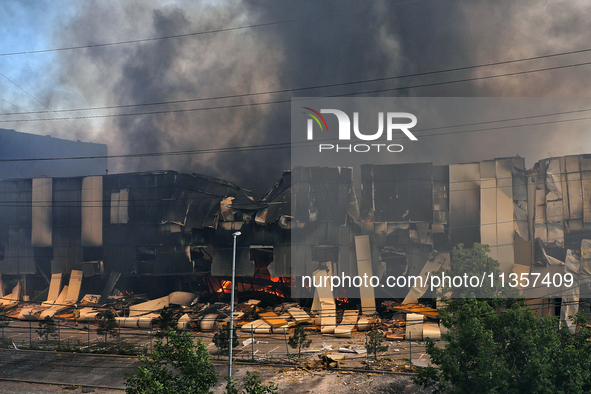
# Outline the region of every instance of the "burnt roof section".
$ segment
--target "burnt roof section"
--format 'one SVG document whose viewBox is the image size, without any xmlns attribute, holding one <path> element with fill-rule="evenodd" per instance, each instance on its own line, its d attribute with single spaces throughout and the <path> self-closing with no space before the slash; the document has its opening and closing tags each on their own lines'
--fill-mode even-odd
<svg viewBox="0 0 591 394">
<path fill-rule="evenodd" d="M 255 219 L 258 224 L 266 224 L 278 221 L 285 216 L 291 216 L 291 171 L 284 171 L 282 176 L 279 180 L 259 201 L 260 204 L 265 204 L 265 208 L 258 212 Z"/>
<path fill-rule="evenodd" d="M 130 221 L 135 221 L 157 223 L 175 223 L 191 228 L 200 229 L 208 227 L 216 228 L 220 203 L 225 197 L 234 197 L 237 203 L 247 204 L 253 202 L 243 189 L 231 182 L 199 174 L 185 174 L 172 171 L 108 175 L 104 177 L 105 190 L 129 189 L 129 211 Z"/>
</svg>

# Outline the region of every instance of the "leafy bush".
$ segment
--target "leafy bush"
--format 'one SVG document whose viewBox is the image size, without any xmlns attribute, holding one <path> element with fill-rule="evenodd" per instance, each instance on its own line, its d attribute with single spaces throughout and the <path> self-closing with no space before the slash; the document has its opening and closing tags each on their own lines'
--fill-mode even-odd
<svg viewBox="0 0 591 394">
<path fill-rule="evenodd" d="M 126 380 L 126 394 L 175 394 L 179 393 L 192 394 L 211 393 L 210 388 L 218 382 L 218 375 L 214 370 L 205 344 L 200 340 L 195 344 L 192 337 L 189 333 L 178 333 L 169 328 L 165 333 L 166 343 L 159 338 L 156 342 L 154 351 L 148 356 L 140 356 L 140 364 L 133 375 L 128 376 Z"/>
<path fill-rule="evenodd" d="M 244 386 L 244 390 L 239 390 L 237 386 L 232 379 L 226 378 L 228 380 L 227 389 L 227 394 L 278 394 L 278 387 L 275 383 L 271 382 L 269 385 L 265 385 L 257 372 L 251 373 L 247 370 L 245 377 L 243 378 Z"/>
</svg>

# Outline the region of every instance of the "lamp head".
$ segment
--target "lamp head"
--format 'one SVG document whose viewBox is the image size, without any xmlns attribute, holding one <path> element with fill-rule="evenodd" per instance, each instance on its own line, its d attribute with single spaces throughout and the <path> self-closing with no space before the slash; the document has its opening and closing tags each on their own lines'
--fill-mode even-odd
<svg viewBox="0 0 591 394">
<path fill-rule="evenodd" d="M 242 232 L 238 231 L 232 234 L 234 235 L 232 236 L 236 237 L 241 235 L 241 233 Z"/>
</svg>

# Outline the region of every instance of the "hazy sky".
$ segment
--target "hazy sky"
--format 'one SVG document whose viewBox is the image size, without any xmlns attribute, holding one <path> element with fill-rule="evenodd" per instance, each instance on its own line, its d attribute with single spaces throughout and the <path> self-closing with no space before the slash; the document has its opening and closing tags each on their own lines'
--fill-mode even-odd
<svg viewBox="0 0 591 394">
<path fill-rule="evenodd" d="M 448 2 L 433 0 L 399 1 L 207 1 L 91 0 L 0 1 L 0 128 L 108 144 L 111 154 L 190 151 L 194 153 L 111 160 L 111 172 L 169 169 L 219 176 L 261 193 L 273 184 L 290 165 L 289 145 L 290 137 L 290 99 L 295 96 L 332 96 L 366 92 L 361 96 L 484 97 L 589 97 L 591 63 L 591 2 L 580 0 L 545 1 L 477 0 Z M 515 129 L 514 138 L 495 138 L 494 130 L 466 140 L 467 147 L 459 147 L 457 140 L 438 137 L 437 149 L 405 160 L 451 163 L 522 154 L 531 166 L 535 160 L 548 156 L 591 152 L 591 141 L 580 126 L 571 129 L 567 124 L 532 136 Z M 264 146 L 240 152 L 206 152 L 214 148 Z M 537 57 L 536 59 L 479 67 L 474 66 Z"/>
</svg>

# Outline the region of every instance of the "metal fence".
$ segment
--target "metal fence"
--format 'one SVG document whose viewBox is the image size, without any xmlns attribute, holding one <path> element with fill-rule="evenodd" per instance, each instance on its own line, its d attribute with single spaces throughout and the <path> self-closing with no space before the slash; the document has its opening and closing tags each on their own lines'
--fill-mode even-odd
<svg viewBox="0 0 591 394">
<path fill-rule="evenodd" d="M 38 350 L 83 352 L 94 353 L 107 353 L 136 355 L 148 353 L 152 347 L 155 334 L 154 330 L 145 330 L 124 328 L 118 326 L 105 332 L 101 331 L 97 323 L 90 324 L 81 322 L 76 325 L 74 322 L 55 318 L 50 320 L 35 321 L 5 320 L 0 323 L 0 347 L 5 348 Z"/>
<path fill-rule="evenodd" d="M 243 332 L 237 328 L 238 345 L 233 348 L 234 360 L 258 363 L 289 363 L 305 365 L 316 362 L 324 356 L 338 360 L 340 365 L 357 368 L 367 367 L 393 370 L 403 368 L 412 360 L 428 358 L 425 349 L 425 343 L 421 341 L 400 341 L 382 342 L 386 349 L 377 352 L 378 361 L 374 359 L 374 355 L 366 352 L 367 332 L 354 332 L 352 338 L 337 338 L 332 335 L 310 331 L 306 331 L 307 338 L 311 340 L 311 346 L 293 349 L 289 344 L 289 339 L 293 334 L 293 329 L 267 334 Z M 150 354 L 160 337 L 157 324 L 148 329 L 116 327 L 106 333 L 100 332 L 98 323 L 79 322 L 76 326 L 74 321 L 55 318 L 50 325 L 45 321 L 32 321 L 8 320 L 0 321 L 0 346 L 4 348 L 133 355 Z M 228 352 L 215 339 L 215 334 L 219 332 L 216 325 L 216 332 L 201 332 L 194 330 L 186 330 L 194 337 L 194 341 L 202 340 L 208 349 L 212 360 L 228 361 Z"/>
</svg>

